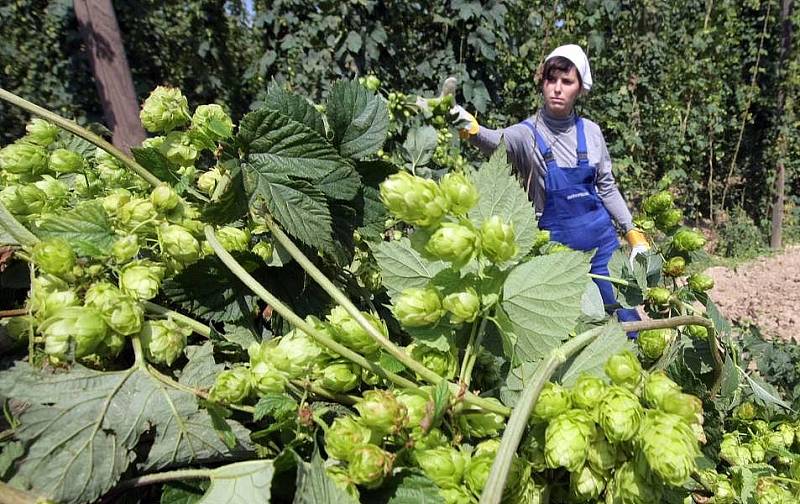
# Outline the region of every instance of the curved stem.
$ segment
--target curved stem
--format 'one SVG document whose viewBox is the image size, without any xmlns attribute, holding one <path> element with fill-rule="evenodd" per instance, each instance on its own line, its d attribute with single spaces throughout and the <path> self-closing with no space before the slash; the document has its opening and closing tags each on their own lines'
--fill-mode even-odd
<svg viewBox="0 0 800 504">
<path fill-rule="evenodd" d="M 124 163 L 126 167 L 135 173 L 153 186 L 156 186 L 162 182 L 151 173 L 122 151 L 110 143 L 99 136 L 82 127 L 73 121 L 66 119 L 48 110 L 34 104 L 0 87 L 0 98 L 31 113 L 41 117 L 55 124 L 61 128 L 87 141 L 104 150 Z"/>
<path fill-rule="evenodd" d="M 524 389 L 509 419 L 480 500 L 480 504 L 499 504 L 502 498 L 506 482 L 513 458 L 526 427 L 533 407 L 543 387 L 560 365 L 564 363 L 567 359 L 590 343 L 606 330 L 606 326 L 601 326 L 577 335 L 560 347 L 551 351 L 548 356 L 540 365 L 529 383 Z"/>
<path fill-rule="evenodd" d="M 213 473 L 213 469 L 182 469 L 180 470 L 170 471 L 159 473 L 150 474 L 133 478 L 123 481 L 115 487 L 115 491 L 125 490 L 145 486 L 179 480 L 202 479 L 210 479 Z"/>
<path fill-rule="evenodd" d="M 135 334 L 131 336 L 132 347 L 134 351 L 135 361 L 135 365 L 146 371 L 146 362 L 144 358 L 143 350 L 139 334 Z"/>
<path fill-rule="evenodd" d="M 362 356 L 338 343 L 314 328 L 268 291 L 245 270 L 222 246 L 217 239 L 212 226 L 205 226 L 206 239 L 215 253 L 231 272 L 259 297 L 269 305 L 291 324 L 309 335 L 322 345 L 373 373 L 386 379 L 403 388 L 414 388 L 418 385 L 405 378 L 385 370 L 377 364 L 369 361 Z"/>
<path fill-rule="evenodd" d="M 144 301 L 143 304 L 145 308 L 148 312 L 172 318 L 174 320 L 188 326 L 196 333 L 207 338 L 210 337 L 212 329 L 208 326 L 192 318 L 175 311 L 149 301 Z"/>
<path fill-rule="evenodd" d="M 596 274 L 589 273 L 587 274 L 590 278 L 595 279 L 602 280 L 621 285 L 626 286 L 632 286 L 636 285 L 628 281 L 619 278 Z"/>
<path fill-rule="evenodd" d="M 276 239 L 309 275 L 319 285 L 340 305 L 344 308 L 347 312 L 382 348 L 408 368 L 427 381 L 433 384 L 438 384 L 443 378 L 412 358 L 382 334 L 365 318 L 361 312 L 340 289 L 334 285 L 272 220 L 267 216 L 267 224 Z"/>
<path fill-rule="evenodd" d="M 471 381 L 473 368 L 476 362 L 478 353 L 480 350 L 480 346 L 485 334 L 486 325 L 488 321 L 486 317 L 484 317 L 481 322 L 478 332 L 477 338 L 474 344 L 474 349 L 464 371 L 464 375 L 462 381 L 468 388 Z"/>
<path fill-rule="evenodd" d="M 180 383 L 174 380 L 170 377 L 163 374 L 152 366 L 147 365 L 146 370 L 149 374 L 166 385 L 181 391 L 192 394 L 205 400 L 209 400 L 209 395 L 208 393 Z M 234 404 L 226 404 L 225 407 L 252 414 L 255 412 L 254 407 Z"/>
<path fill-rule="evenodd" d="M 359 397 L 345 394 L 339 394 L 331 392 L 307 380 L 291 380 L 291 383 L 300 388 L 325 399 L 347 405 L 353 405 L 360 399 Z"/>
<path fill-rule="evenodd" d="M 465 378 L 466 370 L 468 363 L 471 358 L 477 335 L 479 324 L 477 321 L 473 321 L 469 339 L 465 348 L 464 355 L 463 359 L 461 363 L 459 377 L 459 382 L 461 383 L 465 382 Z"/>
<path fill-rule="evenodd" d="M 714 325 L 710 320 L 703 317 L 695 316 L 680 316 L 664 319 L 656 319 L 621 323 L 623 330 L 626 332 L 665 328 L 672 328 L 687 325 L 700 325 L 710 328 Z"/>
<path fill-rule="evenodd" d="M 334 285 L 299 249 L 292 241 L 268 216 L 266 221 L 273 235 L 278 241 L 301 266 L 322 288 L 354 318 L 365 331 L 389 353 L 408 368 L 430 383 L 437 384 L 445 380 L 440 376 L 412 358 L 381 334 L 377 330 L 361 313 L 345 294 Z M 507 417 L 511 410 L 468 392 L 464 396 L 465 402 Z M 449 383 L 450 390 L 456 395 L 462 395 L 460 384 Z"/>
<path fill-rule="evenodd" d="M 32 246 L 41 241 L 19 222 L 6 208 L 1 202 L 0 204 L 0 228 L 4 229 L 5 231 L 21 245 L 26 246 Z"/>
</svg>

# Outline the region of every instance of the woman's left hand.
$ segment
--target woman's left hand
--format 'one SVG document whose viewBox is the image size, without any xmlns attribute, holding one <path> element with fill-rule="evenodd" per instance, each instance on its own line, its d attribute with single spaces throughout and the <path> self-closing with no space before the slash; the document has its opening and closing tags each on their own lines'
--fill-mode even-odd
<svg viewBox="0 0 800 504">
<path fill-rule="evenodd" d="M 629 260 L 632 269 L 635 263 L 636 257 L 650 249 L 647 239 L 643 233 L 635 229 L 632 229 L 627 232 L 625 236 L 628 243 L 632 248 Z"/>
</svg>

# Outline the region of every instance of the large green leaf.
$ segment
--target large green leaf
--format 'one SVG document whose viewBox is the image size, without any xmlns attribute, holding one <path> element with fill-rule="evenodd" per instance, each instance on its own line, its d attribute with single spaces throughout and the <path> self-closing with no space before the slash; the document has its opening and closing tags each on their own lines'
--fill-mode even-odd
<svg viewBox="0 0 800 504">
<path fill-rule="evenodd" d="M 413 170 L 418 167 L 426 165 L 430 160 L 437 146 L 438 140 L 436 129 L 431 126 L 426 126 L 418 128 L 412 128 L 408 133 L 400 151 L 404 158 L 409 164 Z"/>
<path fill-rule="evenodd" d="M 411 247 L 410 241 L 406 238 L 388 242 L 381 242 L 372 248 L 376 260 L 381 269 L 383 284 L 392 296 L 407 288 L 414 287 L 425 287 L 436 274 L 448 267 L 444 261 L 429 261 Z"/>
<path fill-rule="evenodd" d="M 223 364 L 217 364 L 214 359 L 213 352 L 213 346 L 211 342 L 207 342 L 200 346 L 191 345 L 186 347 L 185 352 L 189 362 L 183 368 L 179 376 L 179 383 L 192 387 L 208 389 L 214 384 L 216 377 L 225 367 Z"/>
<path fill-rule="evenodd" d="M 153 147 L 135 147 L 130 150 L 135 160 L 152 174 L 161 180 L 173 183 L 180 179 L 173 171 L 173 167 L 165 156 L 157 149 Z"/>
<path fill-rule="evenodd" d="M 99 257 L 108 256 L 116 237 L 106 212 L 102 205 L 99 201 L 87 201 L 73 209 L 61 214 L 50 214 L 44 215 L 42 221 L 36 230 L 36 234 L 41 238 L 62 238 L 71 244 L 78 255 L 93 257 Z"/>
<path fill-rule="evenodd" d="M 238 162 L 230 161 L 225 163 L 230 172 L 231 179 L 224 191 L 220 196 L 218 200 L 210 203 L 202 209 L 203 221 L 209 224 L 229 224 L 241 218 L 248 213 L 248 199 L 244 189 L 243 180 L 243 172 Z"/>
<path fill-rule="evenodd" d="M 479 200 L 477 204 L 469 213 L 470 220 L 478 227 L 489 217 L 497 215 L 513 223 L 517 242 L 520 248 L 517 258 L 523 256 L 529 252 L 534 242 L 537 226 L 533 207 L 527 195 L 516 178 L 512 175 L 511 168 L 507 161 L 505 145 L 501 144 L 489 160 L 481 165 L 479 170 L 471 172 L 471 176 L 479 192 Z"/>
<path fill-rule="evenodd" d="M 209 444 L 210 433 L 193 395 L 167 386 L 139 367 L 117 372 L 100 372 L 76 365 L 67 373 L 51 373 L 32 368 L 26 364 L 18 363 L 11 369 L 0 373 L 0 395 L 29 403 L 29 407 L 19 416 L 20 425 L 15 435 L 28 444 L 28 452 L 17 468 L 17 480 L 59 502 L 72 503 L 93 501 L 113 487 L 134 457 L 134 451 L 142 433 L 155 427 L 156 440 L 151 448 L 147 466 L 157 467 L 188 463 L 205 458 L 224 458 L 230 451 L 222 444 Z"/>
<path fill-rule="evenodd" d="M 632 341 L 627 338 L 620 324 L 614 320 L 603 326 L 601 333 L 593 342 L 562 366 L 559 371 L 561 383 L 566 386 L 572 386 L 580 375 L 584 373 L 603 378 L 604 374 L 603 367 L 608 358 L 626 349 L 633 350 L 634 345 Z"/>
<path fill-rule="evenodd" d="M 326 108 L 329 123 L 334 135 L 334 142 L 338 147 L 342 156 L 358 159 L 362 159 L 379 150 L 385 141 L 389 124 L 388 110 L 383 100 L 367 90 L 355 80 L 350 81 L 340 80 L 333 84 Z"/>
<path fill-rule="evenodd" d="M 339 487 L 326 473 L 322 459 L 316 451 L 310 463 L 303 462 L 298 456 L 296 491 L 293 504 L 339 504 L 356 503 L 357 501 Z"/>
<path fill-rule="evenodd" d="M 209 256 L 191 265 L 179 274 L 165 281 L 162 287 L 162 292 L 169 300 L 198 317 L 216 322 L 233 322 L 251 314 L 257 303 L 257 298 L 215 256 Z"/>
<path fill-rule="evenodd" d="M 270 500 L 272 479 L 275 471 L 272 460 L 252 460 L 230 464 L 220 467 L 212 471 L 210 487 L 199 504 L 250 504 L 259 503 L 268 504 Z"/>
<path fill-rule="evenodd" d="M 279 176 L 266 172 L 259 172 L 257 167 L 246 165 L 245 187 L 251 195 L 251 203 L 257 207 L 263 205 L 270 214 L 283 226 L 286 231 L 308 245 L 329 252 L 334 252 L 334 244 L 332 238 L 332 218 L 324 195 L 305 180 L 293 180 L 287 177 Z"/>
<path fill-rule="evenodd" d="M 326 136 L 325 124 L 322 115 L 308 99 L 302 96 L 286 91 L 278 84 L 272 83 L 269 87 L 266 95 L 263 100 L 263 106 L 276 111 L 290 118 L 307 126 L 316 132 L 322 137 Z"/>
<path fill-rule="evenodd" d="M 445 501 L 435 483 L 418 470 L 405 469 L 393 475 L 391 479 L 377 490 L 363 495 L 363 501 L 378 504 L 443 504 Z"/>
<path fill-rule="evenodd" d="M 330 198 L 337 200 L 351 200 L 356 196 L 360 188 L 360 178 L 354 167 L 347 164 L 343 164 L 334 170 L 316 180 L 315 185 L 320 191 Z"/>
<path fill-rule="evenodd" d="M 517 337 L 516 350 L 522 360 L 533 361 L 541 358 L 567 338 L 569 331 L 574 328 L 576 322 L 581 313 L 581 301 L 585 288 L 590 265 L 588 255 L 580 252 L 566 252 L 551 255 L 536 257 L 516 267 L 509 273 L 504 286 L 502 306 L 510 321 Z"/>
</svg>

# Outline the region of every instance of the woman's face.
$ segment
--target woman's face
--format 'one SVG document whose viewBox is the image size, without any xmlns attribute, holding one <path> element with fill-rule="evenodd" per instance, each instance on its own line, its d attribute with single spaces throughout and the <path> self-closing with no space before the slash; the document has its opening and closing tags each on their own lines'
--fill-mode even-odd
<svg viewBox="0 0 800 504">
<path fill-rule="evenodd" d="M 549 78 L 544 78 L 543 90 L 545 105 L 549 113 L 556 117 L 568 117 L 572 112 L 574 104 L 581 91 L 581 85 L 578 77 L 576 68 L 572 67 L 568 72 L 554 71 Z"/>
</svg>

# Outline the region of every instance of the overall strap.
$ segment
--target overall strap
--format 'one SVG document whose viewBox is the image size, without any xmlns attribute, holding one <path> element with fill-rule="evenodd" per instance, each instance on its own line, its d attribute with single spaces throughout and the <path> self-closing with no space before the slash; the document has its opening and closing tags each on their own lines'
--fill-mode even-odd
<svg viewBox="0 0 800 504">
<path fill-rule="evenodd" d="M 576 116 L 575 120 L 577 140 L 577 146 L 576 150 L 577 162 L 579 168 L 589 168 L 588 154 L 586 140 L 584 130 L 584 124 L 582 118 Z"/>
<path fill-rule="evenodd" d="M 549 146 L 530 120 L 526 120 L 521 123 L 529 128 L 534 136 L 536 145 L 545 162 L 548 170 L 557 167 L 552 151 Z"/>
</svg>

